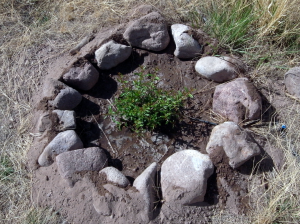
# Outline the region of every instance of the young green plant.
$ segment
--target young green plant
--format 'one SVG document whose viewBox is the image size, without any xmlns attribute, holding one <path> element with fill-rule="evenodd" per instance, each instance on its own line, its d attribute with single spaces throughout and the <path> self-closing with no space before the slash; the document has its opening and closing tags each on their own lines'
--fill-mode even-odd
<svg viewBox="0 0 300 224">
<path fill-rule="evenodd" d="M 114 111 L 111 106 L 109 109 L 109 114 L 113 116 L 115 121 L 119 127 L 126 126 L 138 133 L 146 129 L 152 131 L 157 128 L 167 125 L 175 125 L 176 121 L 178 121 L 181 115 L 181 108 L 183 107 L 183 103 L 185 99 L 194 97 L 187 89 L 178 92 L 168 91 L 158 88 L 159 79 L 160 78 L 152 74 L 143 75 L 142 73 L 135 73 L 139 77 L 131 83 L 129 81 L 125 81 L 122 77 L 119 81 L 122 85 L 122 91 L 118 98 L 115 99 L 114 106 Z"/>
</svg>

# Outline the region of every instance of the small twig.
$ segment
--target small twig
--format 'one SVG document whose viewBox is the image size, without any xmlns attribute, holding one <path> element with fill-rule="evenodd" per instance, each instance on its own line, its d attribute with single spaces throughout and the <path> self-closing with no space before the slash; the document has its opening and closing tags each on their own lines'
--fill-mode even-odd
<svg viewBox="0 0 300 224">
<path fill-rule="evenodd" d="M 211 122 L 196 118 L 188 117 L 189 118 L 193 120 L 194 120 L 208 124 L 213 125 L 219 125 L 216 123 Z"/>
<path fill-rule="evenodd" d="M 113 105 L 109 99 L 106 100 L 110 103 L 109 104 L 114 108 L 115 111 L 116 109 L 114 105 Z"/>
<path fill-rule="evenodd" d="M 107 136 L 103 130 L 100 125 L 95 118 L 93 114 L 92 115 L 99 128 L 102 132 L 107 140 L 110 147 L 114 154 L 116 154 L 116 152 L 112 146 Z"/>
</svg>

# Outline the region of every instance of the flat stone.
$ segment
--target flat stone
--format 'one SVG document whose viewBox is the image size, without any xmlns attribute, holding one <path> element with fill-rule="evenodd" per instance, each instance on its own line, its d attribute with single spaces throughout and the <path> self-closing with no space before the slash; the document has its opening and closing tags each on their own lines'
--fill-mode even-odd
<svg viewBox="0 0 300 224">
<path fill-rule="evenodd" d="M 82 67 L 72 67 L 68 72 L 63 75 L 63 79 L 66 84 L 78 89 L 87 91 L 91 89 L 97 82 L 99 78 L 99 74 L 95 67 L 88 62 L 86 62 L 86 64 Z"/>
<path fill-rule="evenodd" d="M 126 40 L 128 41 L 131 46 L 153 51 L 159 51 L 163 50 L 168 46 L 170 39 L 167 28 L 167 24 L 165 19 L 157 12 L 152 12 L 140 18 L 129 23 L 128 26 L 123 35 Z"/>
<path fill-rule="evenodd" d="M 216 151 L 222 148 L 229 159 L 229 165 L 234 169 L 240 166 L 253 157 L 260 154 L 260 149 L 254 139 L 251 135 L 251 133 L 244 129 L 240 127 L 234 122 L 225 122 L 221 124 L 214 127 L 210 136 L 210 138 L 206 148 L 207 153 L 211 155 Z"/>
<path fill-rule="evenodd" d="M 300 87 L 299 89 L 300 83 L 300 67 L 294 67 L 290 69 L 289 69 L 287 73 L 285 73 L 284 80 L 287 91 L 292 95 L 300 99 Z"/>
<path fill-rule="evenodd" d="M 95 53 L 95 57 L 97 61 L 98 65 L 99 68 L 103 70 L 107 70 L 112 68 L 116 66 L 127 59 L 131 55 L 132 49 L 130 46 L 128 46 L 116 43 L 116 42 L 112 40 L 102 45 Z"/>
<path fill-rule="evenodd" d="M 244 70 L 245 72 L 245 65 L 240 60 L 233 58 L 225 56 L 220 57 L 210 56 L 205 56 L 207 57 L 200 58 L 197 62 L 195 66 L 195 68 L 196 72 L 205 77 L 216 82 L 223 82 L 231 80 L 238 77 L 238 74 L 243 72 Z"/>
<path fill-rule="evenodd" d="M 76 129 L 76 115 L 74 111 L 68 110 L 53 110 L 53 114 L 54 112 L 57 116 L 58 117 L 60 126 L 57 128 L 61 131 L 69 130 L 73 130 Z"/>
<path fill-rule="evenodd" d="M 213 100 L 213 112 L 218 114 L 231 121 L 238 123 L 243 121 L 259 119 L 261 114 L 262 101 L 260 95 L 253 84 L 246 78 L 238 78 L 233 81 L 223 84 L 217 86 L 214 93 Z"/>
<path fill-rule="evenodd" d="M 58 170 L 61 176 L 66 179 L 72 178 L 72 177 L 76 172 L 87 171 L 99 171 L 108 165 L 107 164 L 108 159 L 103 149 L 102 149 L 98 147 L 89 147 L 91 148 L 86 148 L 80 149 L 64 152 L 60 154 L 56 157 L 56 161 L 58 166 Z"/>
<path fill-rule="evenodd" d="M 126 188 L 130 183 L 124 174 L 123 174 L 117 169 L 113 167 L 107 167 L 103 169 L 99 172 L 99 175 L 101 175 L 101 174 L 106 176 L 106 179 L 107 181 L 116 185 L 123 188 Z"/>
<path fill-rule="evenodd" d="M 143 196 L 146 203 L 145 212 L 148 216 L 149 220 L 153 219 L 152 218 L 154 207 L 155 198 L 155 194 L 157 190 L 155 184 L 155 178 L 157 170 L 157 164 L 158 163 L 154 162 L 137 177 L 133 183 L 133 185 Z"/>
<path fill-rule="evenodd" d="M 42 154 L 38 157 L 38 162 L 40 166 L 50 166 L 54 161 L 55 156 L 56 156 L 64 152 L 73 150 L 83 148 L 83 144 L 82 142 L 74 130 L 68 130 L 58 134 L 44 149 Z"/>
<path fill-rule="evenodd" d="M 185 59 L 188 58 L 193 58 L 200 55 L 202 52 L 202 48 L 199 43 L 188 34 L 187 31 L 191 30 L 191 28 L 185 25 L 181 24 L 175 24 L 171 26 L 172 35 L 175 42 L 176 48 L 174 54 L 176 57 Z"/>
<path fill-rule="evenodd" d="M 213 174 L 214 168 L 213 164 L 208 155 L 200 153 L 199 151 L 193 150 L 184 150 L 179 152 L 175 153 L 166 159 L 162 165 L 161 170 L 161 184 L 163 199 L 168 202 L 175 203 L 183 205 L 188 205 L 199 202 L 202 202 L 206 193 L 207 183 L 207 179 Z"/>
</svg>

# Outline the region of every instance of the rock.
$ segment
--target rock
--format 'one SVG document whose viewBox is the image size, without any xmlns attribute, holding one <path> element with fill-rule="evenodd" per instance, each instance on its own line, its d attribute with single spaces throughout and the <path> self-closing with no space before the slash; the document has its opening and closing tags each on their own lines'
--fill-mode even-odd
<svg viewBox="0 0 300 224">
<path fill-rule="evenodd" d="M 246 120 L 252 120 L 259 119 L 261 114 L 262 101 L 260 96 L 255 87 L 247 78 L 238 78 L 233 81 L 217 86 L 214 93 L 213 100 L 213 112 L 217 113 L 227 119 L 236 123 Z"/>
<path fill-rule="evenodd" d="M 97 82 L 99 78 L 99 74 L 95 67 L 88 62 L 82 67 L 72 67 L 68 72 L 63 75 L 63 79 L 66 84 L 79 89 L 84 90 L 86 91 L 91 89 Z"/>
<path fill-rule="evenodd" d="M 41 115 L 39 119 L 37 124 L 38 130 L 39 132 L 43 132 L 49 129 L 51 129 L 52 125 L 52 121 L 51 121 L 49 112 L 46 112 L 42 114 Z"/>
<path fill-rule="evenodd" d="M 198 60 L 195 66 L 195 70 L 201 75 L 207 78 L 216 82 L 223 82 L 231 80 L 237 77 L 239 73 L 241 73 L 245 71 L 245 66 L 240 60 L 228 57 L 227 56 L 223 57 L 206 56 Z"/>
<path fill-rule="evenodd" d="M 285 73 L 284 80 L 287 91 L 292 95 L 300 99 L 300 87 L 299 89 L 300 81 L 300 67 L 294 67 L 290 69 L 289 69 L 287 73 Z"/>
<path fill-rule="evenodd" d="M 47 102 L 49 105 L 61 110 L 71 110 L 75 108 L 81 101 L 82 97 L 80 93 L 74 89 L 61 82 L 57 80 L 51 79 L 47 79 L 44 84 L 43 86 L 43 90 L 42 94 L 44 99 L 40 102 L 43 104 L 43 100 Z"/>
<path fill-rule="evenodd" d="M 71 130 L 67 130 L 58 134 L 45 148 L 42 154 L 38 157 L 38 162 L 40 166 L 49 166 L 53 163 L 54 159 L 55 156 L 67 151 L 83 148 L 83 143 L 75 132 L 75 131 Z"/>
<path fill-rule="evenodd" d="M 193 58 L 200 55 L 202 52 L 202 48 L 199 43 L 186 32 L 192 28 L 182 24 L 175 24 L 171 26 L 171 28 L 172 34 L 175 42 L 176 48 L 174 54 L 174 55 L 179 58 Z"/>
<path fill-rule="evenodd" d="M 89 147 L 91 148 L 86 148 L 80 149 L 64 152 L 60 154 L 56 157 L 56 161 L 58 166 L 58 170 L 61 176 L 66 179 L 72 179 L 73 175 L 77 172 L 86 171 L 99 171 L 108 165 L 107 164 L 108 159 L 103 149 L 101 149 L 98 147 Z"/>
<path fill-rule="evenodd" d="M 137 177 L 133 183 L 133 185 L 143 196 L 146 204 L 145 211 L 149 218 L 150 221 L 152 218 L 154 208 L 155 196 L 156 187 L 155 184 L 155 177 L 157 169 L 157 164 L 158 163 L 154 162 L 145 170 Z"/>
<path fill-rule="evenodd" d="M 105 175 L 107 181 L 116 185 L 123 188 L 126 188 L 130 183 L 124 174 L 123 174 L 117 169 L 113 167 L 107 167 L 103 169 L 99 172 L 99 175 L 103 174 L 104 175 Z"/>
<path fill-rule="evenodd" d="M 221 146 L 229 159 L 229 165 L 234 169 L 240 166 L 251 158 L 259 154 L 260 154 L 260 148 L 251 135 L 251 133 L 240 127 L 236 123 L 232 122 L 225 122 L 221 124 L 214 127 L 211 134 L 209 141 L 206 148 L 207 153 L 211 155 L 217 150 L 219 150 Z"/>
<path fill-rule="evenodd" d="M 207 183 L 207 179 L 213 174 L 214 168 L 213 164 L 208 155 L 199 152 L 195 150 L 183 150 L 172 155 L 166 159 L 162 165 L 161 172 L 161 184 L 163 199 L 168 202 L 172 202 L 183 205 L 189 205 L 198 202 L 202 202 L 206 193 Z"/>
<path fill-rule="evenodd" d="M 60 126 L 57 128 L 61 131 L 70 130 L 76 129 L 76 125 L 75 116 L 76 116 L 74 111 L 66 110 L 53 110 L 53 114 L 54 112 L 57 116 L 58 117 Z"/>
<path fill-rule="evenodd" d="M 60 90 L 60 91 L 53 101 L 49 101 L 51 105 L 52 105 L 56 108 L 62 110 L 71 110 L 75 108 L 81 102 L 82 98 L 81 94 L 77 91 L 74 89 L 70 87 L 66 87 L 66 88 Z"/>
<path fill-rule="evenodd" d="M 168 46 L 170 39 L 167 28 L 167 24 L 165 19 L 157 12 L 152 12 L 140 18 L 129 23 L 128 26 L 123 35 L 125 39 L 129 42 L 131 46 L 153 51 L 159 51 L 163 50 Z"/>
<path fill-rule="evenodd" d="M 112 40 L 107 43 L 101 46 L 95 53 L 95 57 L 97 61 L 98 65 L 99 68 L 105 70 L 111 69 L 127 59 L 131 54 L 132 50 L 133 49 L 129 46 L 124 45 L 116 43 L 116 42 Z"/>
</svg>

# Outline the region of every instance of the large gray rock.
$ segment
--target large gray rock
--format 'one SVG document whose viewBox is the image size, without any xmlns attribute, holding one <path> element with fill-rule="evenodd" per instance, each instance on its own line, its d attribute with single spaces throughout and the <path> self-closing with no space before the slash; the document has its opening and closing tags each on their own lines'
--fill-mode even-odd
<svg viewBox="0 0 300 224">
<path fill-rule="evenodd" d="M 202 52 L 202 48 L 199 43 L 188 34 L 187 31 L 191 30 L 191 28 L 185 25 L 181 24 L 175 24 L 171 26 L 172 35 L 175 42 L 176 48 L 174 54 L 176 57 L 181 58 L 193 58 L 200 55 Z"/>
<path fill-rule="evenodd" d="M 161 184 L 163 199 L 168 202 L 172 202 L 183 205 L 187 205 L 198 202 L 202 202 L 206 193 L 207 183 L 207 179 L 213 174 L 214 168 L 213 164 L 208 155 L 200 153 L 199 151 L 193 150 L 183 150 L 172 155 L 166 159 L 162 165 L 161 170 Z"/>
<path fill-rule="evenodd" d="M 252 120 L 259 119 L 261 114 L 261 110 L 262 102 L 261 97 L 253 84 L 246 78 L 238 78 L 233 81 L 223 84 L 217 86 L 214 93 L 213 100 L 213 111 L 218 114 L 231 121 L 238 123 L 245 120 Z"/>
<path fill-rule="evenodd" d="M 76 129 L 76 116 L 74 111 L 68 110 L 53 110 L 53 113 L 57 115 L 59 121 L 59 125 L 58 130 L 63 131 L 68 130 L 72 130 Z"/>
<path fill-rule="evenodd" d="M 232 168 L 236 168 L 240 166 L 248 160 L 256 155 L 260 154 L 260 148 L 254 140 L 250 132 L 240 127 L 234 122 L 225 122 L 221 124 L 216 126 L 215 126 L 211 133 L 209 141 L 206 148 L 207 153 L 211 155 L 219 152 L 221 146 L 222 150 L 223 149 L 229 160 L 229 164 Z"/>
<path fill-rule="evenodd" d="M 44 149 L 42 153 L 38 158 L 38 162 L 40 166 L 50 166 L 54 161 L 55 156 L 67 151 L 83 148 L 83 143 L 75 132 L 75 131 L 71 130 L 67 130 L 58 134 Z"/>
<path fill-rule="evenodd" d="M 159 51 L 163 50 L 168 46 L 170 39 L 167 28 L 167 24 L 165 19 L 157 12 L 152 12 L 140 18 L 129 23 L 128 26 L 123 35 L 125 39 L 129 42 L 131 46 L 153 51 Z"/>
<path fill-rule="evenodd" d="M 63 75 L 63 79 L 66 84 L 72 86 L 72 87 L 87 91 L 91 89 L 97 82 L 99 78 L 99 74 L 95 67 L 88 62 L 82 67 L 72 67 L 68 72 Z"/>
<path fill-rule="evenodd" d="M 157 190 L 155 184 L 155 177 L 157 169 L 157 164 L 158 163 L 154 162 L 145 170 L 137 177 L 133 183 L 133 185 L 143 196 L 146 204 L 145 211 L 145 212 L 148 216 L 149 220 L 153 219 L 152 218 L 154 207 L 155 197 L 155 193 Z"/>
<path fill-rule="evenodd" d="M 132 49 L 130 46 L 128 46 L 116 43 L 114 40 L 112 40 L 104 44 L 95 52 L 95 56 L 98 64 L 98 67 L 103 70 L 107 70 L 112 68 L 124 61 L 131 55 Z"/>
<path fill-rule="evenodd" d="M 195 66 L 195 70 L 201 75 L 207 78 L 216 82 L 223 82 L 231 80 L 237 77 L 239 73 L 243 72 L 245 70 L 245 66 L 240 60 L 225 56 L 226 57 L 205 56 L 207 57 L 200 58 L 197 62 Z"/>
<path fill-rule="evenodd" d="M 108 165 L 107 164 L 108 159 L 103 149 L 101 149 L 98 147 L 89 147 L 91 148 L 86 148 L 80 149 L 64 152 L 60 154 L 56 157 L 56 161 L 58 166 L 58 170 L 61 176 L 66 179 L 72 179 L 74 175 L 76 172 L 89 171 L 99 171 Z"/>
<path fill-rule="evenodd" d="M 125 188 L 130 184 L 130 183 L 124 174 L 123 174 L 117 169 L 113 167 L 107 167 L 103 169 L 99 172 L 99 175 L 105 175 L 106 179 L 109 183 L 112 183 L 120 187 Z"/>
<path fill-rule="evenodd" d="M 285 73 L 284 80 L 287 91 L 292 95 L 300 99 L 300 87 L 299 89 L 300 83 L 300 67 L 296 67 L 289 69 L 287 73 Z"/>
</svg>

